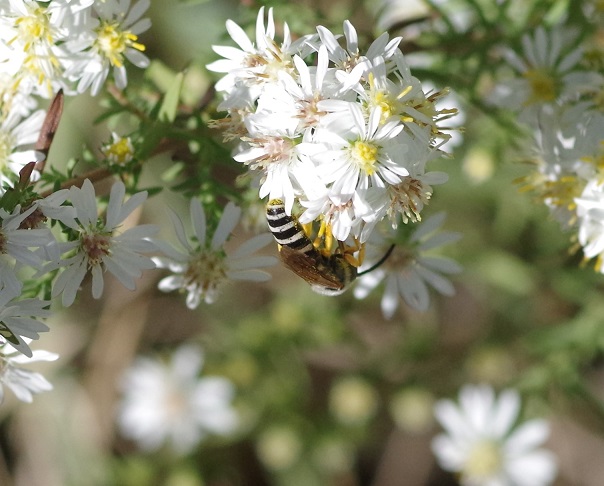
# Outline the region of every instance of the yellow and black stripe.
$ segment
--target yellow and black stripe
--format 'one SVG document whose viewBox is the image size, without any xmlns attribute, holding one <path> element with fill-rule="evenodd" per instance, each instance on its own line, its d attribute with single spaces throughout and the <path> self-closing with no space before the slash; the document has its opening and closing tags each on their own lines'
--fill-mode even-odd
<svg viewBox="0 0 604 486">
<path fill-rule="evenodd" d="M 287 215 L 283 201 L 274 198 L 267 204 L 266 215 L 269 228 L 280 247 L 280 258 L 286 267 L 310 284 L 313 290 L 324 295 L 337 295 L 341 293 L 357 278 L 357 268 L 351 264 L 340 254 L 334 254 L 330 256 L 324 256 L 314 246 L 295 217 Z"/>
<path fill-rule="evenodd" d="M 312 253 L 317 251 L 299 223 L 294 217 L 287 215 L 283 202 L 278 199 L 273 199 L 268 204 L 266 210 L 266 215 L 269 228 L 278 244 L 282 245 L 303 253 Z"/>
</svg>

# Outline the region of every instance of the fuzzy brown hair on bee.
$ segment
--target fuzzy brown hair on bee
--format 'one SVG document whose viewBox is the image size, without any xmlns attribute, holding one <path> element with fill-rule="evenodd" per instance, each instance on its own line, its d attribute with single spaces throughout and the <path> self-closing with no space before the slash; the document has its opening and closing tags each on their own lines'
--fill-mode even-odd
<svg viewBox="0 0 604 486">
<path fill-rule="evenodd" d="M 269 228 L 280 247 L 280 258 L 285 266 L 308 283 L 315 292 L 325 295 L 335 296 L 343 293 L 357 277 L 357 268 L 348 261 L 340 254 L 325 256 L 315 247 L 295 217 L 287 215 L 283 202 L 278 199 L 273 199 L 267 204 L 266 213 Z"/>
</svg>

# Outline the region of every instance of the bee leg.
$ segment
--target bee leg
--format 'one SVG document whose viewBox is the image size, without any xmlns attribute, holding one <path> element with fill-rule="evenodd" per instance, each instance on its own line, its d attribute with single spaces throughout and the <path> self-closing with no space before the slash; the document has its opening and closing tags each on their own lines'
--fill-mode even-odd
<svg viewBox="0 0 604 486">
<path fill-rule="evenodd" d="M 357 238 L 354 238 L 354 245 L 347 245 L 343 242 L 339 241 L 339 246 L 340 252 L 343 256 L 346 261 L 353 266 L 358 268 L 362 263 L 364 259 L 365 253 L 365 244 L 360 243 Z M 357 256 L 353 255 L 357 252 Z"/>
</svg>

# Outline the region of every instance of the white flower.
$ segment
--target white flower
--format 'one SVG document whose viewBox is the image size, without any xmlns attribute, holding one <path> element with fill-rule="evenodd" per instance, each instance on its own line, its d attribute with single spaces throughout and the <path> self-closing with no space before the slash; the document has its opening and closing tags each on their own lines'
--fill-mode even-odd
<svg viewBox="0 0 604 486">
<path fill-rule="evenodd" d="M 120 89 L 126 88 L 127 82 L 126 60 L 140 68 L 146 68 L 149 64 L 149 60 L 143 53 L 145 46 L 138 42 L 138 36 L 151 27 L 150 19 L 141 18 L 150 5 L 150 0 L 139 0 L 131 6 L 131 0 L 114 0 L 102 2 L 94 2 L 92 7 L 98 18 L 90 16 L 86 21 L 87 32 L 82 34 L 81 39 L 74 45 L 80 51 L 75 61 L 71 63 L 66 74 L 72 81 L 77 81 L 77 91 L 81 93 L 90 88 L 92 95 L 96 95 L 112 70 L 115 85 Z"/>
<path fill-rule="evenodd" d="M 382 313 L 387 318 L 391 318 L 398 307 L 400 295 L 408 305 L 419 311 L 427 311 L 430 301 L 428 284 L 444 295 L 454 295 L 454 288 L 450 281 L 440 274 L 452 274 L 461 272 L 461 266 L 451 259 L 439 256 L 431 256 L 425 252 L 456 241 L 462 236 L 452 232 L 437 232 L 444 222 L 446 214 L 442 212 L 434 215 L 422 222 L 415 223 L 418 227 L 409 238 L 406 244 L 397 243 L 392 252 L 382 265 L 368 273 L 359 277 L 359 281 L 354 290 L 355 297 L 360 299 L 364 298 L 385 279 L 385 288 L 381 303 Z M 374 232 L 374 246 L 368 245 L 368 252 L 365 263 L 359 268 L 360 273 L 371 267 L 383 257 L 391 246 L 394 240 L 385 239 Z"/>
<path fill-rule="evenodd" d="M 492 98 L 493 103 L 506 108 L 522 112 L 523 118 L 529 121 L 535 121 L 534 117 L 540 107 L 550 104 L 558 100 L 569 100 L 575 98 L 580 93 L 582 84 L 591 82 L 588 74 L 576 70 L 583 53 L 582 46 L 575 47 L 578 33 L 571 30 L 555 29 L 548 32 L 541 26 L 536 29 L 533 36 L 526 34 L 522 40 L 523 52 L 521 56 L 510 50 L 505 52 L 508 61 L 518 72 L 522 77 L 502 82 L 497 88 Z"/>
<path fill-rule="evenodd" d="M 18 296 L 13 293 L 10 288 L 2 288 L 0 291 L 0 336 L 10 345 L 18 351 L 31 358 L 32 352 L 27 343 L 26 338 L 35 340 L 39 338 L 38 332 L 47 332 L 50 328 L 36 319 L 47 317 L 51 314 L 47 308 L 51 303 L 34 298 L 19 300 L 15 300 Z"/>
<path fill-rule="evenodd" d="M 182 219 L 172 211 L 170 214 L 178 240 L 184 249 L 184 253 L 159 240 L 156 244 L 168 258 L 158 257 L 153 259 L 158 268 L 167 268 L 175 274 L 160 280 L 159 289 L 166 292 L 179 289 L 187 292 L 186 305 L 191 309 L 198 307 L 202 298 L 207 303 L 213 303 L 217 297 L 219 287 L 228 280 L 244 280 L 262 282 L 269 280 L 271 275 L 259 268 L 275 265 L 277 261 L 276 257 L 253 255 L 257 251 L 273 241 L 269 233 L 256 236 L 245 242 L 236 251 L 226 254 L 223 247 L 239 220 L 241 209 L 231 203 L 226 206 L 216 230 L 211 238 L 207 235 L 205 211 L 198 199 L 190 199 L 190 216 L 195 236 L 196 243 L 192 244 L 186 234 Z"/>
<path fill-rule="evenodd" d="M 141 277 L 143 270 L 156 268 L 151 259 L 141 253 L 153 251 L 155 247 L 149 239 L 158 229 L 155 225 L 140 225 L 120 233 L 118 229 L 125 219 L 146 200 L 147 192 L 139 192 L 124 202 L 125 186 L 121 181 L 115 182 L 112 187 L 107 208 L 105 222 L 99 219 L 94 186 L 87 178 L 81 188 L 73 186 L 69 189 L 69 198 L 76 211 L 77 223 L 69 218 L 63 220 L 75 232 L 76 240 L 62 244 L 64 251 L 76 252 L 58 264 L 63 270 L 54 283 L 52 292 L 53 298 L 61 293 L 63 306 L 70 306 L 74 301 L 78 290 L 86 274 L 90 271 L 92 275 L 92 296 L 97 299 L 102 296 L 104 285 L 103 272 L 109 270 L 127 289 L 134 290 L 135 280 Z"/>
<path fill-rule="evenodd" d="M 404 125 L 394 118 L 381 125 L 381 107 L 375 107 L 371 109 L 368 120 L 364 118 L 361 108 L 358 104 L 343 102 L 348 106 L 350 123 L 344 131 L 340 131 L 341 123 L 333 124 L 328 128 L 317 131 L 316 138 L 325 144 L 325 151 L 315 156 L 319 175 L 325 183 L 333 183 L 332 191 L 341 195 L 343 203 L 349 200 L 357 189 L 365 189 L 369 187 L 384 188 L 386 184 L 397 185 L 410 173 L 405 166 L 405 154 L 408 148 L 396 137 L 404 130 Z"/>
<path fill-rule="evenodd" d="M 292 67 L 292 55 L 304 44 L 305 38 L 292 42 L 288 26 L 284 23 L 283 30 L 283 40 L 279 46 L 275 40 L 275 27 L 272 7 L 268 11 L 268 19 L 265 27 L 264 12 L 264 7 L 260 7 L 256 23 L 256 40 L 255 44 L 251 41 L 243 29 L 231 20 L 227 20 L 226 27 L 231 37 L 239 47 L 223 46 L 212 46 L 213 50 L 225 58 L 207 65 L 208 70 L 227 74 L 215 85 L 217 90 L 229 93 L 240 83 L 255 92 L 254 100 L 260 93 L 262 86 L 267 83 L 272 84 L 277 80 L 280 71 L 289 71 Z"/>
<path fill-rule="evenodd" d="M 124 396 L 117 417 L 118 424 L 124 436 L 135 440 L 141 448 L 148 451 L 155 450 L 167 443 L 177 452 L 183 454 L 189 452 L 209 434 L 228 435 L 236 429 L 238 421 L 237 415 L 231 404 L 235 390 L 230 381 L 221 377 L 199 377 L 203 362 L 203 352 L 195 345 L 184 345 L 176 350 L 169 366 L 158 360 L 149 358 L 138 358 L 124 376 L 121 385 Z"/>
<path fill-rule="evenodd" d="M 15 353 L 7 353 L 5 344 L 0 350 L 0 383 L 11 389 L 18 399 L 24 402 L 31 403 L 33 399 L 33 395 L 42 392 L 52 390 L 52 385 L 40 373 L 21 368 L 19 365 L 39 361 L 55 361 L 59 356 L 58 354 L 40 350 L 34 350 L 30 357 Z M 4 389 L 0 385 L 0 403 L 4 398 Z"/>
<path fill-rule="evenodd" d="M 432 442 L 432 448 L 442 468 L 459 475 L 462 486 L 545 486 L 551 484 L 555 478 L 557 470 L 556 460 L 552 453 L 540 447 L 549 435 L 549 426 L 545 420 L 533 419 L 516 426 L 520 410 L 520 396 L 515 390 L 505 390 L 496 398 L 493 389 L 485 385 L 481 386 L 466 385 L 459 392 L 459 404 L 449 400 L 440 400 L 435 407 L 435 415 L 447 434 L 438 435 Z"/>
</svg>

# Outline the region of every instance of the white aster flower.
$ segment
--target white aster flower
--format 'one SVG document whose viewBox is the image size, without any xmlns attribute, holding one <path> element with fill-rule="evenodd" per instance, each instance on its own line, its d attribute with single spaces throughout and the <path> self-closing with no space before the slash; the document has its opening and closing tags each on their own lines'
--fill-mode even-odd
<svg viewBox="0 0 604 486">
<path fill-rule="evenodd" d="M 451 282 L 441 274 L 455 274 L 461 271 L 460 265 L 452 259 L 430 255 L 428 251 L 456 241 L 460 238 L 461 234 L 450 232 L 437 232 L 444 222 L 446 214 L 442 211 L 415 225 L 420 225 L 405 243 L 397 242 L 391 254 L 380 267 L 360 277 L 353 294 L 359 299 L 364 298 L 385 279 L 385 288 L 381 303 L 382 313 L 387 318 L 391 318 L 398 307 L 400 295 L 410 307 L 420 311 L 427 311 L 430 301 L 428 285 L 444 295 L 454 295 L 454 288 Z M 396 239 L 385 239 L 375 232 L 373 238 L 374 243 L 368 242 L 366 261 L 358 270 L 362 272 L 371 267 L 383 257 Z"/>
<path fill-rule="evenodd" d="M 321 45 L 325 45 L 328 51 L 330 60 L 335 64 L 336 68 L 349 73 L 355 70 L 356 67 L 362 65 L 366 60 L 370 61 L 379 56 L 388 60 L 395 54 L 402 39 L 401 37 L 396 37 L 390 40 L 388 33 L 384 33 L 371 43 L 364 56 L 360 54 L 358 43 L 358 36 L 355 28 L 348 20 L 344 20 L 343 26 L 346 48 L 340 46 L 338 39 L 333 33 L 323 26 L 318 26 L 317 31 L 320 38 L 320 42 L 308 42 L 318 50 Z"/>
<path fill-rule="evenodd" d="M 20 365 L 27 364 L 38 361 L 55 361 L 60 355 L 42 350 L 34 350 L 30 357 L 25 356 L 19 353 L 11 352 L 3 345 L 0 349 L 0 404 L 4 398 L 4 390 L 2 384 L 11 389 L 17 398 L 24 402 L 31 403 L 33 399 L 33 395 L 42 392 L 52 390 L 52 385 L 44 376 L 39 373 L 22 368 Z"/>
<path fill-rule="evenodd" d="M 51 303 L 34 298 L 17 300 L 18 296 L 13 293 L 9 288 L 4 287 L 0 289 L 0 336 L 10 345 L 18 351 L 28 357 L 32 358 L 32 352 L 28 345 L 27 339 L 35 340 L 39 338 L 39 333 L 48 331 L 49 327 L 37 319 L 50 316 L 50 312 L 47 308 Z"/>
<path fill-rule="evenodd" d="M 405 165 L 405 154 L 409 148 L 396 137 L 404 130 L 404 125 L 394 118 L 381 125 L 381 107 L 375 107 L 371 109 L 368 120 L 364 118 L 361 108 L 357 103 L 345 103 L 348 107 L 351 122 L 345 132 L 340 132 L 341 122 L 338 122 L 338 128 L 332 127 L 317 131 L 316 138 L 326 145 L 325 152 L 316 154 L 315 159 L 319 176 L 327 184 L 331 184 L 332 191 L 341 195 L 343 203 L 351 198 L 355 191 L 372 187 L 383 187 L 387 184 L 397 185 L 409 172 Z"/>
<path fill-rule="evenodd" d="M 497 87 L 492 99 L 495 104 L 512 110 L 521 111 L 524 118 L 532 122 L 540 107 L 549 105 L 558 100 L 567 100 L 574 99 L 580 92 L 582 84 L 590 81 L 589 75 L 577 70 L 577 66 L 583 54 L 582 46 L 575 47 L 576 43 L 577 32 L 559 29 L 548 31 L 541 26 L 536 29 L 533 35 L 525 35 L 522 40 L 523 50 L 521 56 L 510 50 L 505 51 L 506 57 L 511 66 L 517 70 L 522 77 L 503 82 Z"/>
<path fill-rule="evenodd" d="M 292 71 L 292 55 L 297 52 L 304 45 L 305 37 L 292 42 L 288 26 L 284 23 L 283 30 L 283 40 L 279 46 L 275 40 L 275 26 L 273 16 L 273 9 L 269 8 L 267 21 L 265 26 L 264 7 L 260 7 L 256 23 L 256 36 L 255 43 L 251 41 L 243 29 L 231 20 L 227 20 L 226 27 L 228 32 L 239 48 L 228 46 L 212 46 L 213 50 L 224 58 L 207 65 L 207 69 L 215 72 L 226 73 L 216 84 L 216 89 L 228 94 L 240 83 L 253 91 L 253 100 L 260 94 L 264 85 L 275 83 L 281 71 Z"/>
<path fill-rule="evenodd" d="M 505 390 L 496 398 L 493 389 L 486 385 L 480 386 L 465 385 L 459 392 L 459 404 L 449 400 L 440 400 L 435 407 L 435 416 L 445 430 L 445 434 L 438 435 L 432 442 L 432 448 L 442 468 L 459 475 L 462 486 L 545 486 L 551 484 L 555 478 L 557 471 L 556 460 L 552 453 L 541 447 L 549 435 L 549 426 L 545 420 L 533 419 L 517 425 L 520 409 L 520 395 L 514 390 Z"/>
<path fill-rule="evenodd" d="M 111 71 L 116 85 L 120 89 L 124 89 L 127 84 L 126 60 L 140 68 L 146 68 L 149 64 L 149 60 L 143 53 L 146 47 L 138 41 L 138 36 L 150 28 L 152 22 L 147 18 L 141 18 L 150 5 L 150 0 L 139 0 L 131 5 L 131 0 L 115 0 L 104 2 L 94 2 L 92 7 L 96 17 L 91 16 L 86 18 L 87 31 L 75 45 L 80 51 L 77 57 L 70 65 L 66 75 L 73 81 L 77 81 L 77 91 L 81 93 L 90 88 L 92 95 L 96 95 Z"/>
<path fill-rule="evenodd" d="M 62 302 L 64 306 L 71 306 L 83 280 L 89 271 L 92 275 L 92 296 L 97 299 L 102 296 L 104 285 L 103 273 L 108 270 L 129 290 L 135 290 L 135 280 L 141 277 L 143 271 L 156 267 L 151 259 L 141 253 L 153 251 L 156 246 L 148 239 L 159 229 L 154 225 L 140 225 L 120 233 L 119 228 L 125 219 L 148 198 L 146 191 L 137 193 L 124 202 L 125 185 L 120 181 L 114 183 L 110 192 L 105 221 L 99 220 L 95 190 L 90 180 L 86 179 L 81 188 L 73 186 L 69 189 L 69 198 L 76 212 L 76 223 L 68 216 L 62 220 L 75 232 L 75 240 L 62 244 L 63 250 L 75 253 L 56 265 L 64 270 L 54 282 L 52 293 L 53 297 L 62 293 Z"/>
<path fill-rule="evenodd" d="M 160 241 L 156 242 L 158 247 L 168 258 L 158 257 L 153 259 L 158 268 L 166 268 L 175 274 L 162 279 L 159 284 L 159 289 L 163 291 L 183 290 L 187 292 L 186 305 L 191 309 L 198 307 L 202 299 L 209 304 L 216 300 L 220 286 L 229 280 L 264 282 L 270 279 L 270 274 L 259 269 L 277 264 L 277 258 L 270 256 L 253 255 L 257 251 L 272 242 L 272 237 L 269 233 L 256 236 L 245 242 L 234 251 L 227 254 L 222 248 L 240 219 L 241 210 L 231 202 L 226 206 L 217 228 L 211 237 L 207 234 L 206 215 L 199 200 L 192 198 L 190 204 L 190 216 L 194 232 L 194 243 L 187 237 L 182 219 L 174 213 L 170 212 L 176 235 L 184 252 L 178 250 L 166 243 Z"/>
<path fill-rule="evenodd" d="M 143 449 L 149 451 L 156 450 L 166 443 L 178 453 L 184 454 L 189 452 L 209 434 L 228 435 L 236 429 L 238 421 L 237 415 L 231 404 L 234 394 L 234 388 L 231 382 L 221 377 L 199 377 L 203 363 L 203 352 L 196 345 L 183 345 L 175 351 L 170 364 L 167 365 L 158 360 L 149 358 L 138 358 L 125 373 L 121 385 L 124 397 L 118 412 L 117 422 L 124 436 L 133 439 Z"/>
</svg>

